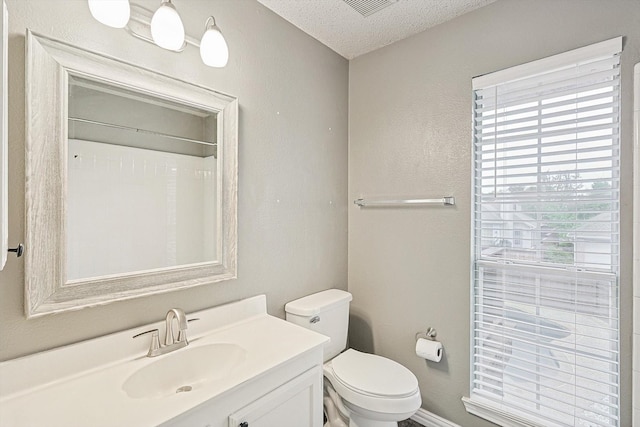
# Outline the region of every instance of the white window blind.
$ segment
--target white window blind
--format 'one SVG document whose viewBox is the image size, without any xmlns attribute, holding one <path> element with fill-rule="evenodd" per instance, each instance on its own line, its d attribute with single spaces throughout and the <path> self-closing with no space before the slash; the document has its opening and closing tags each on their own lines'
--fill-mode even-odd
<svg viewBox="0 0 640 427">
<path fill-rule="evenodd" d="M 618 281 L 619 259 L 619 58 L 622 38 L 616 39 L 474 79 L 474 165 L 472 344 L 471 400 L 493 408 L 525 425 L 558 426 L 619 426 L 619 302 Z"/>
</svg>

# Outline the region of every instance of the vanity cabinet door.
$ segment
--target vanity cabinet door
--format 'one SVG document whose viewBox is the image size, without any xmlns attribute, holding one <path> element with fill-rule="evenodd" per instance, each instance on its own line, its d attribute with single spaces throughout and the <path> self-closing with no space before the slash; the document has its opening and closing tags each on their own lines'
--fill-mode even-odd
<svg viewBox="0 0 640 427">
<path fill-rule="evenodd" d="M 232 414 L 229 417 L 228 427 L 321 427 L 323 422 L 322 401 L 322 371 L 317 367 L 304 373 Z"/>
<path fill-rule="evenodd" d="M 8 244 L 8 135 L 8 86 L 7 82 L 8 38 L 8 14 L 6 5 L 4 0 L 0 6 L 0 84 L 1 88 L 0 97 L 0 271 L 4 266 L 7 258 Z"/>
</svg>

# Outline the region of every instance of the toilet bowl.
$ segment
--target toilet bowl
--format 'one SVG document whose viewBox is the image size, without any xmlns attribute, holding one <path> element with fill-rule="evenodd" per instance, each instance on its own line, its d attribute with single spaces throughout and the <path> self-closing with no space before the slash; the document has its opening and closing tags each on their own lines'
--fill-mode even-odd
<svg viewBox="0 0 640 427">
<path fill-rule="evenodd" d="M 286 304 L 285 308 L 287 320 L 330 337 L 331 341 L 324 347 L 324 387 L 325 427 L 397 427 L 397 422 L 409 418 L 420 408 L 421 398 L 417 380 L 414 374 L 401 364 L 384 357 L 347 348 L 346 339 L 348 324 L 348 312 L 351 294 L 337 289 L 331 289 L 296 300 Z"/>
<path fill-rule="evenodd" d="M 324 387 L 330 386 L 335 390 L 343 405 L 348 411 L 347 415 L 350 420 L 349 427 L 384 427 L 397 426 L 397 421 L 407 419 L 417 411 L 421 404 L 421 398 L 416 377 L 405 367 L 389 359 L 379 356 L 360 352 L 353 349 L 348 349 L 335 358 L 325 363 L 323 368 L 325 380 L 329 382 Z M 336 396 L 331 396 L 335 402 Z M 326 427 L 335 427 L 331 425 Z"/>
</svg>

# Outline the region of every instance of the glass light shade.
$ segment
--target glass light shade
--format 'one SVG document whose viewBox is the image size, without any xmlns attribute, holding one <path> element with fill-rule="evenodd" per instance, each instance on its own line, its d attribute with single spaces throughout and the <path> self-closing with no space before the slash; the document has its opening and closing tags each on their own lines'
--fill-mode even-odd
<svg viewBox="0 0 640 427">
<path fill-rule="evenodd" d="M 228 61 L 229 53 L 227 44 L 220 30 L 215 24 L 215 21 L 211 16 L 207 21 L 206 29 L 200 43 L 200 53 L 202 61 L 208 66 L 213 67 L 225 67 Z"/>
<path fill-rule="evenodd" d="M 151 34 L 154 42 L 161 47 L 170 50 L 178 51 L 183 47 L 185 40 L 185 32 L 183 24 L 177 11 L 170 1 L 164 0 L 161 5 L 154 14 L 151 21 Z"/>
<path fill-rule="evenodd" d="M 129 20 L 130 16 L 130 7 L 129 0 L 88 0 L 89 9 L 93 17 L 98 21 L 108 26 L 115 28 L 121 28 L 125 27 Z"/>
</svg>

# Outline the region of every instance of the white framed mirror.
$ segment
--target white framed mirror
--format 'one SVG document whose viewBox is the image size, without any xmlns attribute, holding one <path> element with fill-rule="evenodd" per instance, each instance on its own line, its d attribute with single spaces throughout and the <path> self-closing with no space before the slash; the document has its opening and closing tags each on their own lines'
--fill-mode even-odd
<svg viewBox="0 0 640 427">
<path fill-rule="evenodd" d="M 27 318 L 236 278 L 237 200 L 237 136 L 238 102 L 236 98 L 144 69 L 27 31 L 26 178 L 25 307 Z"/>
</svg>

